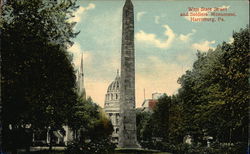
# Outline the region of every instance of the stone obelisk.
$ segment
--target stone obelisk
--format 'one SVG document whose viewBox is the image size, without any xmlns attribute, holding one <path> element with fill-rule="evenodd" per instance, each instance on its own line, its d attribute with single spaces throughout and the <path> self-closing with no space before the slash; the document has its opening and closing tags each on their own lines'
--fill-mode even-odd
<svg viewBox="0 0 250 154">
<path fill-rule="evenodd" d="M 119 138 L 118 147 L 123 148 L 138 148 L 139 146 L 137 141 L 136 130 L 136 124 L 135 101 L 135 64 L 134 41 L 134 16 L 133 5 L 131 0 L 126 0 L 125 4 L 123 8 L 122 31 L 122 35 L 121 58 L 121 71 L 120 102 L 120 115 Z"/>
</svg>

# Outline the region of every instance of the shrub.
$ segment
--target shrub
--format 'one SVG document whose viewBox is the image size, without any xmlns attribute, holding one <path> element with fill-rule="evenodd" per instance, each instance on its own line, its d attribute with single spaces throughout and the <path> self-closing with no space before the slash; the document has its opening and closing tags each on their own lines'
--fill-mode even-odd
<svg viewBox="0 0 250 154">
<path fill-rule="evenodd" d="M 116 147 L 114 143 L 111 143 L 109 139 L 102 139 L 98 140 L 95 140 L 88 142 L 81 143 L 77 142 L 72 142 L 67 148 L 65 152 L 67 154 L 73 154 L 71 153 L 78 154 L 91 154 L 95 153 L 102 154 L 108 154 L 114 151 L 115 147 Z"/>
</svg>

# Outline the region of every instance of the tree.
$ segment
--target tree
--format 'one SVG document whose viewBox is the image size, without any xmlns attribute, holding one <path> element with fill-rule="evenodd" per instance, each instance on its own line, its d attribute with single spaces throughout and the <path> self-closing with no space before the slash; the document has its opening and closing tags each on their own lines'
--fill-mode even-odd
<svg viewBox="0 0 250 154">
<path fill-rule="evenodd" d="M 217 47 L 214 51 L 211 50 L 206 53 L 197 53 L 197 59 L 194 63 L 192 71 L 188 71 L 178 80 L 182 87 L 179 92 L 180 96 L 183 101 L 183 109 L 186 117 L 185 124 L 193 126 L 185 128 L 187 132 L 193 129 L 197 137 L 197 141 L 202 140 L 203 137 L 208 135 L 212 136 L 217 140 L 221 142 L 233 143 L 242 142 L 247 142 L 246 136 L 247 136 L 247 116 L 249 97 L 249 85 L 248 81 L 249 69 L 249 65 L 248 61 L 250 56 L 249 49 L 249 29 L 248 27 L 239 31 L 238 33 L 233 33 L 234 42 L 231 44 L 225 42 Z"/>
<path fill-rule="evenodd" d="M 74 70 L 71 64 L 71 58 L 66 49 L 73 43 L 69 40 L 77 35 L 73 31 L 74 23 L 69 23 L 67 20 L 71 11 L 76 8 L 75 1 L 71 0 L 67 0 L 60 3 L 56 3 L 49 1 L 37 0 L 8 1 L 8 3 L 3 8 L 1 19 L 1 32 L 2 47 L 1 51 L 2 63 L 1 61 L 2 71 L 1 81 L 2 89 L 3 113 L 3 136 L 5 147 L 10 146 L 9 148 L 14 149 L 18 147 L 18 143 L 14 143 L 14 141 L 9 139 L 9 135 L 13 135 L 15 131 L 22 129 L 26 129 L 28 125 L 32 130 L 41 129 L 58 129 L 64 124 L 68 123 L 68 118 L 72 112 L 72 108 L 76 102 L 75 77 Z M 14 135 L 13 138 L 19 138 Z"/>
<path fill-rule="evenodd" d="M 164 141 L 168 140 L 169 134 L 169 122 L 170 114 L 171 100 L 171 96 L 166 96 L 166 95 L 158 99 L 158 102 L 154 110 L 154 114 L 153 112 L 152 117 L 153 118 L 155 123 L 154 126 L 155 126 L 153 130 L 153 137 L 158 137 L 163 138 Z"/>
<path fill-rule="evenodd" d="M 217 143 L 229 143 L 235 147 L 235 151 L 233 153 L 245 152 L 247 148 L 248 134 L 247 130 L 248 126 L 248 116 L 249 106 L 248 102 L 250 101 L 249 92 L 249 81 L 250 65 L 249 61 L 250 57 L 249 42 L 250 31 L 248 26 L 238 32 L 234 32 L 233 35 L 234 40 L 233 43 L 223 43 L 214 50 L 210 50 L 204 53 L 197 51 L 197 59 L 193 64 L 193 68 L 180 77 L 177 82 L 181 84 L 181 87 L 176 95 L 171 96 L 165 96 L 159 99 L 155 109 L 150 117 L 146 121 L 142 123 L 142 113 L 138 114 L 139 124 L 139 132 L 144 131 L 146 133 L 142 135 L 143 140 L 151 141 L 154 137 L 163 138 L 159 145 L 151 143 L 146 147 L 164 150 L 171 150 L 175 151 L 179 147 L 172 145 L 182 144 L 184 135 L 191 135 L 194 139 L 194 143 L 202 143 L 206 146 L 206 139 L 211 135 Z M 228 149 L 219 149 L 219 151 L 224 151 Z M 243 144 L 237 147 L 238 143 Z M 229 151 L 233 149 L 228 147 Z M 201 149 L 196 149 L 200 152 Z"/>
<path fill-rule="evenodd" d="M 173 146 L 179 144 L 182 142 L 184 134 L 183 125 L 183 116 L 182 103 L 178 95 L 169 96 L 165 95 L 160 98 L 159 98 L 155 108 L 154 108 L 153 112 L 147 112 L 139 110 L 137 110 L 137 137 L 140 143 L 144 148 L 157 149 L 163 151 L 169 151 L 174 150 Z"/>
<path fill-rule="evenodd" d="M 143 111 L 139 109 L 137 109 L 136 112 L 136 121 L 137 139 L 139 142 L 143 142 L 143 140 L 148 140 L 150 135 L 151 138 L 150 132 L 149 134 L 146 129 L 148 128 L 146 128 L 152 114 L 151 112 Z"/>
<path fill-rule="evenodd" d="M 81 142 L 85 141 L 84 140 L 89 138 L 88 133 L 89 130 L 94 128 L 95 123 L 98 121 L 99 114 L 98 110 L 98 106 L 94 103 L 93 103 L 91 98 L 90 97 L 86 100 L 79 96 L 77 104 L 74 107 L 73 113 L 74 113 L 70 120 L 69 125 L 74 131 L 75 132 L 75 136 L 77 136 L 80 138 L 76 138 Z"/>
<path fill-rule="evenodd" d="M 183 136 L 185 136 L 184 129 L 185 126 L 183 121 L 184 117 L 182 102 L 178 94 L 177 95 L 173 95 L 171 98 L 171 104 L 169 114 L 169 137 L 168 142 L 172 144 L 176 145 L 182 142 L 183 140 Z"/>
<path fill-rule="evenodd" d="M 113 131 L 113 127 L 111 122 L 110 120 L 104 112 L 97 104 L 93 103 L 92 99 L 89 97 L 88 99 L 84 99 L 80 96 L 77 104 L 74 108 L 72 119 L 70 121 L 69 126 L 74 129 L 75 135 L 78 137 L 74 140 L 74 144 L 70 145 L 67 150 L 70 153 L 103 153 L 107 152 L 107 153 L 114 150 L 115 146 L 111 141 L 110 138 Z"/>
</svg>

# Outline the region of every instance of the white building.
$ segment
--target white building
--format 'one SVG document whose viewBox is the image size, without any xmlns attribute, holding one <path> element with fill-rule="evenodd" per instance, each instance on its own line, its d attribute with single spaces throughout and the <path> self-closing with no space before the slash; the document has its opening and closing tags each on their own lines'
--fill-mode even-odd
<svg viewBox="0 0 250 154">
<path fill-rule="evenodd" d="M 119 102 L 120 96 L 120 78 L 119 71 L 117 71 L 117 76 L 116 76 L 114 81 L 108 86 L 107 92 L 105 96 L 105 100 L 104 109 L 105 112 L 109 117 L 112 123 L 114 131 L 113 130 L 112 137 L 112 142 L 117 143 L 118 143 L 118 138 L 119 126 L 119 122 L 120 114 L 119 116 L 120 110 L 120 106 Z"/>
</svg>

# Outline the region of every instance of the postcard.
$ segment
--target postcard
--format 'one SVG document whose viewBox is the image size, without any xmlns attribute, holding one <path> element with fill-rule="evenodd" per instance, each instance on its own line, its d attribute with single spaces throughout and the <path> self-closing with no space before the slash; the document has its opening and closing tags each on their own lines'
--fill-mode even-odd
<svg viewBox="0 0 250 154">
<path fill-rule="evenodd" d="M 249 92 L 249 1 L 245 0 L 128 0 L 58 0 L 54 1 L 36 0 L 7 1 L 2 0 L 1 5 L 1 101 L 1 153 L 9 152 L 14 153 L 33 153 L 41 151 L 48 153 L 54 150 L 64 153 L 124 153 L 128 152 L 153 153 L 245 153 L 249 152 L 248 132 Z"/>
</svg>

